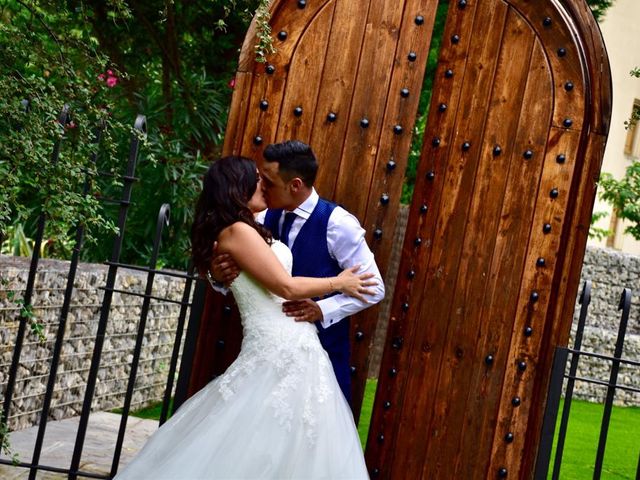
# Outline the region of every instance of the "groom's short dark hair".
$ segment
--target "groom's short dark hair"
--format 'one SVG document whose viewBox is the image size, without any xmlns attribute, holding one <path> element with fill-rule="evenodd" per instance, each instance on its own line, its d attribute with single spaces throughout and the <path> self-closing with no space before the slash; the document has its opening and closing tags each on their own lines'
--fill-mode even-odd
<svg viewBox="0 0 640 480">
<path fill-rule="evenodd" d="M 315 181 L 317 173 L 318 165 L 316 157 L 310 146 L 303 142 L 296 140 L 290 140 L 280 143 L 270 144 L 264 150 L 263 155 L 266 161 L 271 162 L 278 162 L 280 175 L 289 180 L 295 177 L 300 177 L 307 187 L 312 187 Z"/>
</svg>

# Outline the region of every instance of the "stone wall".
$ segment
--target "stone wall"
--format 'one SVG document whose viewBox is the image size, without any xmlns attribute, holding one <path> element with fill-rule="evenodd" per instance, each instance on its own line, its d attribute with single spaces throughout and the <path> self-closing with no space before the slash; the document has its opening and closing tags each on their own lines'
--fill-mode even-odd
<svg viewBox="0 0 640 480">
<path fill-rule="evenodd" d="M 13 430 L 35 425 L 38 421 L 46 387 L 70 262 L 42 259 L 39 265 L 32 304 L 36 321 L 43 324 L 46 339 L 43 343 L 28 329 L 20 360 L 18 374 L 8 426 Z M 51 418 L 59 419 L 80 414 L 93 351 L 103 295 L 107 271 L 107 266 L 92 264 L 80 264 L 77 272 L 52 403 Z M 106 333 L 92 408 L 96 410 L 109 410 L 123 405 L 140 315 L 143 298 L 115 293 L 113 299 Z M 137 409 L 162 399 L 165 387 L 175 337 L 180 305 L 152 300 L 147 322 L 132 402 L 132 409 Z M 14 348 L 18 325 L 19 306 L 7 296 L 8 291 L 15 291 L 15 298 L 22 298 L 26 284 L 30 260 L 18 257 L 0 256 L 0 276 L 3 280 L 0 290 L 0 392 L 4 395 Z M 156 275 L 152 295 L 181 301 L 185 281 L 178 278 Z M 120 269 L 115 288 L 143 294 L 146 284 L 146 273 Z"/>
<path fill-rule="evenodd" d="M 592 299 L 583 336 L 582 350 L 604 354 L 613 355 L 621 312 L 617 309 L 623 288 L 628 287 L 634 292 L 623 357 L 640 361 L 640 256 L 627 254 L 612 250 L 588 246 L 584 261 L 581 284 L 586 279 L 592 280 Z M 369 371 L 369 378 L 377 378 L 383 350 L 390 311 L 390 301 L 392 297 L 400 261 L 401 251 L 408 215 L 408 207 L 401 207 L 398 217 L 392 254 L 385 280 L 387 290 L 385 299 L 381 304 L 377 328 L 375 334 Z M 582 357 L 579 363 L 578 376 L 592 378 L 608 382 L 611 363 L 588 357 Z M 574 393 L 577 398 L 601 403 L 606 395 L 606 388 L 583 382 L 576 382 Z M 618 383 L 640 389 L 640 368 L 621 366 Z M 640 405 L 640 394 L 625 391 L 618 389 L 615 399 L 616 404 Z M 579 313 L 579 306 L 576 300 L 576 310 L 570 343 L 572 347 Z"/>
</svg>

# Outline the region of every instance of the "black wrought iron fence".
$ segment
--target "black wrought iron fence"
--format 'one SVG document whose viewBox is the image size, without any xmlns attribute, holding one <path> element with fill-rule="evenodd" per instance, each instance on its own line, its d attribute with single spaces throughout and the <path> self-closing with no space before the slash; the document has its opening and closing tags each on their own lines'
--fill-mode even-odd
<svg viewBox="0 0 640 480">
<path fill-rule="evenodd" d="M 101 198 L 101 200 L 119 208 L 117 225 L 118 232 L 114 239 L 105 285 L 100 288 L 104 291 L 91 359 L 71 462 L 68 469 L 40 463 L 65 336 L 65 332 L 84 235 L 84 227 L 78 223 L 75 233 L 75 242 L 67 276 L 63 302 L 58 319 L 56 336 L 50 361 L 50 365 L 33 452 L 29 461 L 14 461 L 0 457 L 0 463 L 29 469 L 29 479 L 34 480 L 39 471 L 48 471 L 66 474 L 70 480 L 79 477 L 111 479 L 117 472 L 136 381 L 147 320 L 152 301 L 176 304 L 180 306 L 170 362 L 164 391 L 160 425 L 168 418 L 187 313 L 199 319 L 203 305 L 204 289 L 201 281 L 192 295 L 193 283 L 198 280 L 191 267 L 187 273 L 156 269 L 163 230 L 170 218 L 170 206 L 164 203 L 159 211 L 151 258 L 147 267 L 125 264 L 120 262 L 128 210 L 131 204 L 132 186 L 137 180 L 135 173 L 140 148 L 141 136 L 146 133 L 146 118 L 139 114 L 135 121 L 125 173 L 117 177 L 122 183 L 121 198 Z M 106 473 L 83 471 L 80 467 L 87 431 L 114 293 L 141 297 L 143 301 L 139 318 L 124 400 L 124 404 L 110 471 Z M 6 420 L 10 418 L 18 373 L 26 333 L 31 319 L 28 313 L 33 302 L 33 293 L 47 216 L 43 212 L 38 220 L 28 277 L 22 301 L 24 308 L 20 309 L 19 324 L 13 348 L 12 358 L 3 395 L 2 419 Z M 158 274 L 185 280 L 181 300 L 153 295 L 154 280 Z M 115 288 L 119 269 L 136 270 L 147 273 L 144 293 Z M 92 178 L 87 170 L 83 191 L 84 195 L 91 195 Z M 57 120 L 64 126 L 69 118 L 69 108 L 65 105 Z M 60 154 L 62 139 L 54 144 L 52 152 L 52 162 L 56 162 Z M 100 126 L 96 131 L 94 141 L 99 142 L 102 131 Z M 113 175 L 106 172 L 98 171 L 98 175 Z"/>
<path fill-rule="evenodd" d="M 613 356 L 582 350 L 583 338 L 591 296 L 591 281 L 586 280 L 579 301 L 581 306 L 573 348 L 557 347 L 555 352 L 542 429 L 542 437 L 537 459 L 535 474 L 536 480 L 546 480 L 550 475 L 553 480 L 559 479 L 567 437 L 567 432 L 576 382 L 583 382 L 606 387 L 606 393 L 593 472 L 593 480 L 601 479 L 605 452 L 609 435 L 609 429 L 615 394 L 617 390 L 640 393 L 640 377 L 636 376 L 637 383 L 633 385 L 619 383 L 618 379 L 621 366 L 640 367 L 640 359 L 623 358 L 623 351 L 631 306 L 632 292 L 628 288 L 623 289 L 619 304 L 621 314 Z M 578 375 L 578 367 L 581 357 L 596 359 L 610 364 L 609 379 L 590 378 Z M 639 454 L 635 480 L 640 480 L 640 439 L 636 439 Z M 563 406 L 557 436 L 554 434 L 561 402 Z M 555 438 L 557 438 L 555 455 L 552 455 Z M 550 472 L 553 457 L 553 467 Z M 562 400 L 564 389 L 564 402 Z"/>
</svg>

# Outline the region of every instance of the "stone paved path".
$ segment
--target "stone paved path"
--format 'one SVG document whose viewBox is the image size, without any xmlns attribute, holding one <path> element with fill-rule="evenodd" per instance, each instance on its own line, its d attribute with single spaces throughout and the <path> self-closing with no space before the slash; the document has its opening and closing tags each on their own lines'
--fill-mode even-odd
<svg viewBox="0 0 640 480">
<path fill-rule="evenodd" d="M 110 470 L 121 415 L 105 412 L 97 412 L 90 415 L 80 468 L 83 471 L 107 474 Z M 67 469 L 70 465 L 79 421 L 79 417 L 48 422 L 40 464 Z M 120 462 L 121 467 L 127 463 L 144 444 L 149 436 L 157 429 L 158 421 L 129 417 Z M 18 454 L 21 461 L 30 462 L 37 431 L 36 427 L 10 433 L 11 449 Z M 29 470 L 25 468 L 0 465 L 0 480 L 22 480 L 28 478 Z M 67 479 L 65 475 L 51 472 L 39 471 L 38 480 L 52 480 Z M 1 458 L 8 458 L 2 454 Z"/>
</svg>

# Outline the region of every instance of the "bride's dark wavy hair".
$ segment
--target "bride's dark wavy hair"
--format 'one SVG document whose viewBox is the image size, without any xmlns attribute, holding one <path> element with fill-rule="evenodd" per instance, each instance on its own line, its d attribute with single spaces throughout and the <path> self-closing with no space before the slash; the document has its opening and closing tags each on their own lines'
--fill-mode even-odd
<svg viewBox="0 0 640 480">
<path fill-rule="evenodd" d="M 256 229 L 269 245 L 272 237 L 269 231 L 255 222 L 254 217 L 247 204 L 257 189 L 258 183 L 257 165 L 253 160 L 239 156 L 228 156 L 220 159 L 211 164 L 203 179 L 203 188 L 196 205 L 194 220 L 191 230 L 192 256 L 195 268 L 202 274 L 207 271 L 213 256 L 213 244 L 222 230 L 233 223 L 240 221 L 246 223 Z"/>
</svg>

